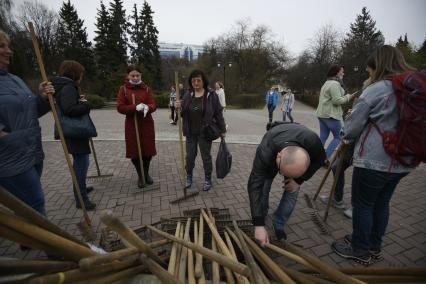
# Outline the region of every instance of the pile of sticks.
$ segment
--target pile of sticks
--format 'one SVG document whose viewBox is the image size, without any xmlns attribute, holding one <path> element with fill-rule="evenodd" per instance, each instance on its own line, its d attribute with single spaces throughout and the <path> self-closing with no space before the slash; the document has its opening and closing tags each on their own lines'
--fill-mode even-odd
<svg viewBox="0 0 426 284">
<path fill-rule="evenodd" d="M 150 273 L 163 283 L 205 283 L 207 279 L 215 283 L 222 281 L 229 283 L 384 283 L 409 283 L 425 281 L 426 268 L 363 268 L 337 269 L 287 242 L 283 242 L 283 248 L 268 243 L 264 251 L 249 236 L 240 229 L 236 221 L 232 221 L 232 226 L 226 226 L 222 235 L 218 232 L 214 217 L 211 210 L 200 209 L 198 218 L 187 217 L 185 222 L 178 221 L 173 235 L 152 226 L 147 226 L 150 232 L 164 238 L 148 244 L 109 211 L 101 215 L 101 221 L 111 230 L 117 233 L 126 247 L 113 252 L 102 254 L 93 251 L 86 245 L 76 241 L 71 237 L 33 224 L 29 221 L 1 208 L 0 213 L 1 236 L 31 247 L 41 249 L 62 258 L 62 261 L 38 260 L 0 261 L 0 274 L 11 274 L 34 273 L 19 283 L 74 283 L 78 282 L 97 283 L 109 283 L 143 273 Z M 272 250 L 304 266 L 303 271 L 281 266 L 270 258 L 265 250 Z M 156 250 L 165 246 L 170 246 L 170 254 L 166 257 L 160 256 Z M 207 229 L 212 237 L 209 243 L 204 238 Z"/>
</svg>

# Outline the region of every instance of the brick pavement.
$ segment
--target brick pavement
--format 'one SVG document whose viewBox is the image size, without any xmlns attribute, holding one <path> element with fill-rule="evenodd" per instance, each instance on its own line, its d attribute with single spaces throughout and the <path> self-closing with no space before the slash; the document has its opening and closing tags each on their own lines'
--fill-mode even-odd
<svg viewBox="0 0 426 284">
<path fill-rule="evenodd" d="M 90 194 L 91 198 L 98 206 L 97 211 L 89 212 L 94 228 L 99 234 L 102 226 L 98 217 L 102 209 L 110 209 L 131 227 L 135 228 L 158 221 L 162 217 L 182 215 L 183 210 L 205 207 L 229 208 L 234 217 L 240 219 L 249 219 L 250 215 L 246 186 L 256 145 L 240 143 L 230 143 L 229 147 L 234 157 L 231 173 L 223 180 L 213 179 L 214 187 L 209 193 L 201 192 L 198 196 L 176 205 L 172 205 L 168 202 L 182 195 L 182 183 L 178 170 L 180 164 L 178 143 L 174 141 L 157 141 L 158 154 L 152 161 L 152 176 L 155 182 L 160 184 L 160 190 L 141 193 L 136 186 L 137 176 L 129 160 L 125 159 L 125 148 L 123 140 L 96 140 L 95 145 L 102 173 L 107 174 L 113 173 L 113 177 L 88 181 L 96 190 Z M 391 203 L 391 215 L 387 233 L 384 239 L 383 252 L 385 260 L 374 266 L 405 266 L 426 265 L 426 166 L 422 165 L 400 182 Z M 76 209 L 73 198 L 71 182 L 59 142 L 43 141 L 46 157 L 42 181 L 45 191 L 48 216 L 53 222 L 74 235 L 81 235 L 75 226 L 82 218 L 82 211 Z M 331 236 L 322 235 L 310 219 L 304 198 L 300 193 L 298 203 L 286 229 L 290 241 L 301 245 L 328 263 L 341 266 L 351 266 L 356 264 L 347 261 L 332 253 L 330 247 L 331 242 L 351 232 L 351 220 L 344 217 L 341 211 L 332 208 L 328 220 Z M 43 253 L 33 250 L 26 252 L 20 251 L 17 245 L 6 240 L 0 239 L 0 256 L 27 258 L 42 257 Z M 326 170 L 320 169 L 314 177 L 302 186 L 302 193 L 313 195 Z M 281 182 L 278 177 L 274 182 L 270 197 L 270 208 L 275 209 L 281 197 Z M 194 172 L 194 190 L 201 190 L 203 175 L 201 160 L 198 155 Z M 301 120 L 307 115 L 303 112 L 295 113 L 295 118 Z M 218 143 L 213 143 L 212 152 L 214 158 L 218 149 Z M 88 174 L 96 174 L 93 159 Z M 323 188 L 325 193 L 331 186 L 331 177 Z M 317 202 L 321 216 L 326 206 Z M 347 187 L 351 178 L 351 171 L 346 171 Z M 346 204 L 350 204 L 350 194 L 346 193 L 344 199 Z M 280 261 L 293 265 L 283 258 L 275 256 Z M 267 114 L 258 112 L 262 116 Z"/>
</svg>

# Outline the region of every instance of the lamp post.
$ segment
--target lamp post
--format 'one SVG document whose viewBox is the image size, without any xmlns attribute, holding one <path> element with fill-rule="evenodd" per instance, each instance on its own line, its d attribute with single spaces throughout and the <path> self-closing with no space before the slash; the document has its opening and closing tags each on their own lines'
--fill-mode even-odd
<svg viewBox="0 0 426 284">
<path fill-rule="evenodd" d="M 228 64 L 223 64 L 220 62 L 218 62 L 217 65 L 218 68 L 223 68 L 223 84 L 225 89 L 226 83 L 225 85 L 226 77 L 226 67 L 231 68 L 232 66 L 232 62 L 228 62 Z M 226 66 L 227 65 L 229 66 Z"/>
</svg>

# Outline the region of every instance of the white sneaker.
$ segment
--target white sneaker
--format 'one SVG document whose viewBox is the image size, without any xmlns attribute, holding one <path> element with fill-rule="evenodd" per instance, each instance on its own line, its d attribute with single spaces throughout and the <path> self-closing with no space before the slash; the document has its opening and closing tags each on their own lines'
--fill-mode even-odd
<svg viewBox="0 0 426 284">
<path fill-rule="evenodd" d="M 352 208 L 348 208 L 348 209 L 344 211 L 344 216 L 346 216 L 348 218 L 352 219 L 352 215 L 353 211 Z"/>
<path fill-rule="evenodd" d="M 343 201 L 338 202 L 334 200 L 333 200 L 332 204 L 334 208 L 339 209 L 345 209 L 345 205 L 344 205 Z M 322 203 L 327 205 L 328 203 L 328 196 L 324 195 L 320 195 L 319 198 Z"/>
<path fill-rule="evenodd" d="M 174 122 L 172 119 L 169 123 L 169 124 L 173 124 Z"/>
</svg>

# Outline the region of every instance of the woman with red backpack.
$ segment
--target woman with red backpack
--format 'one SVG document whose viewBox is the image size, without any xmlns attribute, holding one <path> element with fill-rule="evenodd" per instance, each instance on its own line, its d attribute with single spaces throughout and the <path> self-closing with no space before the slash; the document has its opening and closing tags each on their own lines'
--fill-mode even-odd
<svg viewBox="0 0 426 284">
<path fill-rule="evenodd" d="M 390 156 L 384 146 L 382 133 L 396 131 L 398 122 L 397 96 L 393 87 L 392 77 L 414 69 L 406 63 L 402 54 L 398 49 L 388 45 L 384 45 L 375 51 L 367 60 L 367 66 L 373 70 L 371 78 L 372 82 L 363 92 L 345 123 L 344 129 L 343 142 L 347 144 L 355 143 L 355 147 L 353 159 L 352 198 L 353 214 L 353 231 L 351 235 L 346 235 L 344 240 L 332 243 L 333 250 L 342 257 L 354 260 L 366 265 L 370 263 L 371 259 L 380 259 L 382 240 L 385 233 L 389 218 L 389 204 L 395 189 L 401 179 L 415 168 L 410 165 L 405 165 Z M 411 161 L 416 157 L 407 155 L 404 160 Z"/>
</svg>

